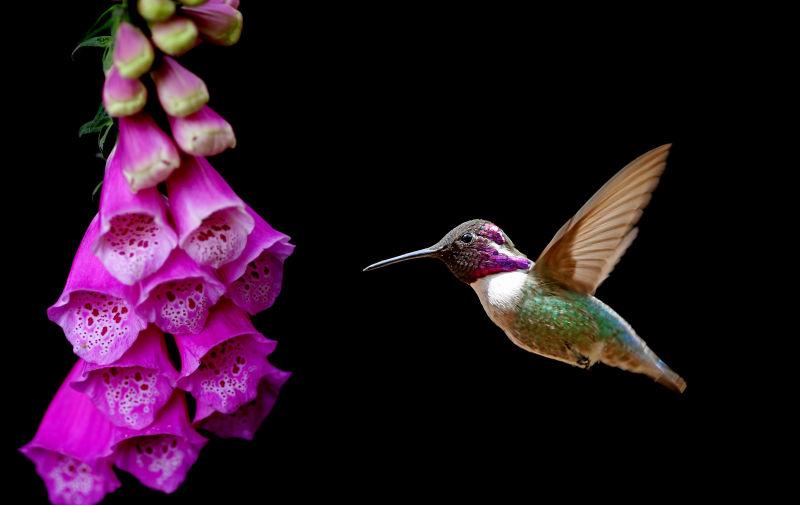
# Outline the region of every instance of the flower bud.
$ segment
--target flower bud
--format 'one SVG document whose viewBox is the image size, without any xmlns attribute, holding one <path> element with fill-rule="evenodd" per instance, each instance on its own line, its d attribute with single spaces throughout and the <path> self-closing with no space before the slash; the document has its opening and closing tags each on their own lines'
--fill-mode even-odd
<svg viewBox="0 0 800 505">
<path fill-rule="evenodd" d="M 137 79 L 129 79 L 121 76 L 117 68 L 112 66 L 106 77 L 103 89 L 103 104 L 109 116 L 114 117 L 120 117 L 135 114 L 141 110 L 146 103 L 147 97 L 147 92 L 145 86 Z"/>
<path fill-rule="evenodd" d="M 184 8 L 183 12 L 193 20 L 204 39 L 214 44 L 228 46 L 235 44 L 240 38 L 243 20 L 241 13 L 233 7 L 224 3 L 207 3 L 201 6 Z"/>
<path fill-rule="evenodd" d="M 198 31 L 193 22 L 189 19 L 176 16 L 168 20 L 154 24 L 150 27 L 153 42 L 160 50 L 169 55 L 174 56 L 179 56 L 185 53 L 195 45 L 197 41 Z"/>
<path fill-rule="evenodd" d="M 113 53 L 113 62 L 122 77 L 129 78 L 137 78 L 149 70 L 152 64 L 154 57 L 152 46 L 145 35 L 137 28 L 128 22 L 122 22 L 119 27 L 116 34 Z"/>
<path fill-rule="evenodd" d="M 188 70 L 169 57 L 164 57 L 161 66 L 151 74 L 155 82 L 159 100 L 163 108 L 169 116 L 183 117 L 196 112 L 208 102 L 209 96 L 206 85 L 199 77 Z"/>
<path fill-rule="evenodd" d="M 170 0 L 138 0 L 137 7 L 139 14 L 149 22 L 156 22 L 163 21 L 172 16 L 175 11 L 175 4 Z"/>
<path fill-rule="evenodd" d="M 196 113 L 183 117 L 169 117 L 173 137 L 178 145 L 184 152 L 197 156 L 210 156 L 218 154 L 226 149 L 235 147 L 236 141 L 232 127 L 227 121 L 209 107 L 205 106 Z"/>
</svg>

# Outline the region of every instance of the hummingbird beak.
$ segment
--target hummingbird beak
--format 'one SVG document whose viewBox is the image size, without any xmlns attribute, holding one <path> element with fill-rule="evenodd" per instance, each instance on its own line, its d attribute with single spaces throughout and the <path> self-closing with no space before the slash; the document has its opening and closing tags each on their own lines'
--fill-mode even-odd
<svg viewBox="0 0 800 505">
<path fill-rule="evenodd" d="M 438 252 L 438 249 L 430 248 L 423 249 L 401 255 L 375 263 L 363 269 L 364 272 L 370 271 L 397 263 L 419 258 L 431 257 L 435 257 Z"/>
</svg>

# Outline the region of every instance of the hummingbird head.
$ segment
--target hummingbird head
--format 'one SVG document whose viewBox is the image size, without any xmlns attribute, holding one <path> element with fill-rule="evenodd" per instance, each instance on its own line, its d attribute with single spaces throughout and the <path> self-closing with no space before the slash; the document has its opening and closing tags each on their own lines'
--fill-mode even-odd
<svg viewBox="0 0 800 505">
<path fill-rule="evenodd" d="M 489 221 L 476 219 L 461 224 L 450 231 L 438 242 L 430 247 L 385 260 L 369 266 L 363 270 L 368 271 L 404 261 L 426 257 L 436 258 L 444 262 L 455 276 L 461 281 L 470 284 L 483 277 L 495 273 L 528 269 L 532 263 L 527 257 L 516 249 L 511 241 L 501 229 Z"/>
</svg>

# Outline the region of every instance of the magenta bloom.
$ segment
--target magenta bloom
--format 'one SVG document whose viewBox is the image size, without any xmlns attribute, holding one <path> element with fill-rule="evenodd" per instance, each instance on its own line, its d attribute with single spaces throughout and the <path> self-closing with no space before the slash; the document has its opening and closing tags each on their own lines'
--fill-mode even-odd
<svg viewBox="0 0 800 505">
<path fill-rule="evenodd" d="M 108 420 L 92 403 L 89 398 L 70 387 L 70 383 L 78 377 L 83 365 L 79 361 L 73 368 L 51 402 L 32 441 L 20 449 L 34 463 L 37 472 L 45 483 L 51 503 L 68 505 L 77 504 L 91 505 L 100 502 L 106 494 L 114 491 L 120 484 L 111 468 L 113 426 Z"/>
<path fill-rule="evenodd" d="M 273 408 L 281 388 L 291 375 L 289 372 L 282 371 L 267 363 L 268 371 L 259 384 L 256 399 L 243 405 L 232 413 L 226 414 L 215 412 L 198 423 L 200 428 L 223 438 L 238 438 L 251 440 L 258 428 Z"/>
<path fill-rule="evenodd" d="M 167 182 L 172 216 L 178 232 L 179 244 L 196 262 L 216 268 L 237 259 L 246 246 L 248 236 L 254 228 L 254 219 L 246 212 L 245 205 L 204 157 L 185 157 L 182 166 Z"/>
<path fill-rule="evenodd" d="M 214 44 L 228 46 L 235 44 L 239 39 L 242 31 L 243 17 L 237 9 L 226 3 L 214 2 L 209 2 L 196 7 L 188 7 L 183 9 L 183 13 L 191 18 L 194 22 L 204 39 Z"/>
<path fill-rule="evenodd" d="M 172 58 L 165 56 L 157 70 L 151 73 L 155 83 L 159 100 L 164 110 L 171 116 L 182 117 L 197 112 L 209 101 L 209 94 L 206 86 L 202 79 L 182 66 Z"/>
<path fill-rule="evenodd" d="M 152 423 L 158 412 L 171 396 L 178 374 L 170 362 L 163 334 L 153 325 L 139 334 L 136 342 L 119 360 L 109 365 L 96 365 L 85 362 L 80 376 L 72 383 L 73 388 L 87 395 L 101 412 L 105 414 L 114 425 L 137 429 L 141 429 Z"/>
<path fill-rule="evenodd" d="M 116 35 L 112 57 L 113 61 L 121 76 L 132 79 L 137 78 L 149 70 L 152 64 L 154 57 L 152 46 L 146 36 L 137 28 L 133 25 L 127 22 L 122 22 L 119 26 Z"/>
<path fill-rule="evenodd" d="M 146 322 L 136 314 L 134 308 L 138 295 L 138 289 L 121 283 L 111 276 L 92 251 L 92 244 L 99 238 L 100 220 L 97 215 L 90 224 L 75 256 L 64 290 L 56 303 L 47 310 L 48 318 L 62 327 L 76 354 L 88 362 L 99 364 L 108 364 L 116 360 L 132 345 L 140 331 L 146 327 Z"/>
<path fill-rule="evenodd" d="M 203 331 L 195 335 L 176 335 L 176 342 L 181 355 L 182 367 L 178 387 L 190 392 L 197 401 L 195 421 L 202 420 L 216 411 L 228 414 L 256 398 L 258 383 L 272 369 L 265 357 L 275 349 L 275 342 L 267 339 L 254 328 L 246 313 L 228 301 L 223 299 L 212 311 Z"/>
<path fill-rule="evenodd" d="M 142 430 L 134 430 L 126 428 L 116 428 L 115 433 L 115 453 L 114 462 L 117 467 L 132 474 L 145 486 L 168 493 L 172 492 L 179 487 L 198 457 L 200 451 L 207 440 L 194 430 L 189 421 L 184 394 L 179 391 L 175 391 L 154 422 Z"/>
<path fill-rule="evenodd" d="M 226 149 L 235 147 L 236 141 L 232 127 L 227 121 L 209 107 L 205 106 L 198 111 L 185 117 L 178 117 L 168 116 L 174 139 L 180 148 L 186 153 L 197 156 L 210 156 L 218 154 Z"/>
<path fill-rule="evenodd" d="M 100 201 L 100 234 L 93 246 L 93 251 L 107 269 L 116 279 L 125 284 L 131 285 L 159 269 L 177 244 L 177 237 L 168 220 L 165 198 L 155 188 L 149 188 L 133 193 L 126 180 L 122 171 L 122 161 L 125 157 L 117 145 L 108 158 Z"/>
<path fill-rule="evenodd" d="M 172 56 L 180 56 L 196 45 L 197 41 L 198 30 L 191 20 L 177 16 L 173 17 L 165 21 L 153 24 L 150 28 L 153 42 L 161 51 Z"/>
<path fill-rule="evenodd" d="M 211 268 L 196 264 L 182 249 L 175 249 L 161 270 L 143 281 L 139 304 L 136 310 L 149 321 L 155 322 L 163 331 L 170 333 L 184 333 L 191 334 L 199 332 L 204 326 L 210 309 L 225 292 L 225 286 L 219 281 Z"/>
<path fill-rule="evenodd" d="M 153 187 L 167 178 L 180 164 L 180 156 L 172 141 L 156 124 L 151 117 L 143 113 L 138 115 L 119 118 L 119 139 L 118 146 L 122 151 L 120 161 L 123 173 L 132 191 L 136 192 L 142 189 Z"/>
<path fill-rule="evenodd" d="M 248 237 L 247 244 L 241 255 L 233 261 L 222 266 L 218 273 L 227 286 L 227 296 L 239 306 L 251 314 L 255 314 L 271 306 L 280 292 L 282 281 L 283 263 L 293 252 L 295 246 L 289 243 L 289 237 L 275 230 L 248 206 L 247 211 L 253 217 L 255 224 L 253 231 Z"/>
<path fill-rule="evenodd" d="M 109 116 L 114 117 L 119 117 L 126 116 L 138 113 L 145 106 L 147 99 L 147 91 L 143 84 L 137 79 L 126 78 L 121 75 L 116 67 L 112 67 L 108 72 L 105 79 L 102 96 L 104 106 Z"/>
</svg>

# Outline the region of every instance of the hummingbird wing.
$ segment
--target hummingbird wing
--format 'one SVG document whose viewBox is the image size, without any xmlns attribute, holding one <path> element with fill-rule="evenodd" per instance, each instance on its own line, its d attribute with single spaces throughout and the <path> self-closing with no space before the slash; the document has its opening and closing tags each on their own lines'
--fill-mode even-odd
<svg viewBox="0 0 800 505">
<path fill-rule="evenodd" d="M 536 261 L 534 270 L 574 291 L 592 294 L 611 272 L 637 234 L 635 226 L 641 215 L 643 208 L 647 205 L 664 169 L 671 144 L 666 144 L 647 152 L 630 163 L 605 184 L 557 233 Z"/>
</svg>

